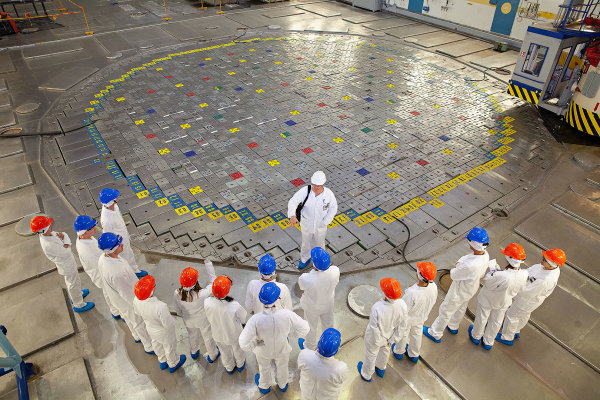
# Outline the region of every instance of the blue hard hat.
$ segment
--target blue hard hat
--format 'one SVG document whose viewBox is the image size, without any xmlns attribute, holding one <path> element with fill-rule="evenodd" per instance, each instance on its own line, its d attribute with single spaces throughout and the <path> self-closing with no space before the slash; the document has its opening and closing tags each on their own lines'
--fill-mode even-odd
<svg viewBox="0 0 600 400">
<path fill-rule="evenodd" d="M 341 333 L 337 330 L 333 328 L 327 328 L 323 333 L 318 343 L 318 351 L 322 356 L 327 357 L 331 357 L 335 355 L 338 351 L 341 344 Z"/>
<path fill-rule="evenodd" d="M 311 250 L 311 258 L 315 267 L 319 270 L 323 271 L 327 270 L 330 266 L 331 262 L 329 254 L 321 247 L 316 247 Z"/>
<path fill-rule="evenodd" d="M 99 199 L 102 204 L 106 204 L 114 200 L 120 195 L 120 191 L 116 189 L 110 188 L 105 188 L 100 192 L 99 197 Z"/>
<path fill-rule="evenodd" d="M 98 245 L 99 249 L 104 251 L 111 250 L 115 248 L 122 243 L 123 239 L 122 236 L 109 232 L 105 232 L 99 237 L 98 241 Z"/>
<path fill-rule="evenodd" d="M 473 227 L 465 238 L 471 241 L 477 242 L 480 243 L 485 244 L 489 243 L 489 237 L 485 229 L 478 227 Z"/>
<path fill-rule="evenodd" d="M 259 293 L 259 298 L 260 302 L 266 305 L 273 304 L 280 296 L 281 290 L 276 283 L 272 282 L 268 282 L 262 287 Z"/>
<path fill-rule="evenodd" d="M 74 230 L 77 231 L 81 231 L 85 230 L 86 231 L 91 229 L 95 226 L 97 225 L 97 221 L 94 219 L 88 216 L 84 215 L 80 215 L 75 219 L 74 224 Z"/>
<path fill-rule="evenodd" d="M 264 275 L 270 275 L 275 272 L 276 268 L 276 263 L 274 258 L 269 254 L 264 254 L 259 261 L 258 266 L 259 272 Z"/>
</svg>

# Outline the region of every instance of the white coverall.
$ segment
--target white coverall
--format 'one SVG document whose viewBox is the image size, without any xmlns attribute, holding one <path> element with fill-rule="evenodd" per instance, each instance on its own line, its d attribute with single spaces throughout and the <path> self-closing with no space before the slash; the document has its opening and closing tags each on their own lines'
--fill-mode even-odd
<svg viewBox="0 0 600 400">
<path fill-rule="evenodd" d="M 302 210 L 300 225 L 302 234 L 301 257 L 301 261 L 304 263 L 310 259 L 311 250 L 315 247 L 325 248 L 325 238 L 328 224 L 332 222 L 337 212 L 338 207 L 336 198 L 331 190 L 325 187 L 323 192 L 317 197 L 311 187 L 309 196 Z M 298 190 L 294 196 L 288 201 L 288 218 L 295 216 L 296 208 L 306 199 L 307 185 Z"/>
<path fill-rule="evenodd" d="M 216 277 L 213 268 L 207 268 L 210 282 L 206 287 L 197 292 L 191 290 L 187 293 L 193 300 L 184 302 L 181 298 L 180 289 L 176 289 L 174 295 L 174 307 L 178 315 L 182 317 L 188 332 L 190 347 L 190 353 L 195 354 L 200 348 L 200 337 L 201 335 L 209 356 L 211 360 L 215 360 L 219 351 L 213 338 L 209 321 L 208 321 L 204 307 L 205 299 L 211 295 L 211 291 L 212 283 Z"/>
<path fill-rule="evenodd" d="M 494 259 L 490 261 L 491 270 L 485 275 L 483 287 L 477 296 L 478 302 L 474 325 L 471 335 L 476 339 L 481 339 L 483 336 L 483 342 L 489 346 L 493 345 L 497 334 L 499 331 L 506 311 L 511 304 L 513 297 L 523 289 L 527 281 L 528 275 L 527 271 L 518 269 L 511 269 L 501 270 Z"/>
<path fill-rule="evenodd" d="M 123 250 L 120 256 L 126 260 L 134 272 L 139 274 L 140 270 L 135 259 L 133 251 L 131 247 L 129 234 L 125 223 L 119 208 L 118 204 L 115 203 L 113 211 L 103 206 L 102 209 L 100 219 L 103 231 L 113 233 L 122 236 L 123 240 Z"/>
<path fill-rule="evenodd" d="M 133 309 L 134 289 L 135 284 L 138 280 L 133 271 L 126 261 L 122 257 L 113 258 L 103 254 L 99 257 L 98 268 L 102 277 L 104 290 L 108 295 L 112 304 L 119 310 L 119 314 L 125 320 L 135 341 L 141 340 L 146 352 L 153 351 L 151 340 L 143 320 Z"/>
<path fill-rule="evenodd" d="M 560 269 L 556 268 L 551 270 L 546 270 L 541 264 L 537 264 L 525 270 L 529 277 L 524 289 L 515 296 L 512 304 L 506 313 L 502 334 L 502 340 L 514 340 L 514 335 L 519 332 L 527 323 L 530 317 L 531 312 L 538 308 L 543 302 L 553 291 L 557 285 L 560 274 Z"/>
<path fill-rule="evenodd" d="M 248 284 L 246 293 L 245 306 L 246 310 L 251 314 L 257 314 L 265 309 L 259 298 L 259 293 L 263 286 L 268 282 L 261 279 L 257 280 L 251 280 Z M 288 310 L 292 310 L 292 300 L 290 291 L 286 284 L 272 281 L 281 289 L 280 302 L 281 307 Z"/>
<path fill-rule="evenodd" d="M 339 267 L 331 265 L 327 270 L 323 271 L 315 269 L 307 273 L 302 274 L 298 280 L 299 287 L 303 292 L 300 302 L 304 312 L 304 317 L 308 322 L 310 327 L 310 331 L 306 336 L 304 347 L 311 349 L 316 349 L 317 339 L 325 329 L 334 328 L 334 307 L 335 289 L 339 281 L 340 274 Z M 321 324 L 321 330 L 317 332 L 317 326 L 320 318 Z"/>
<path fill-rule="evenodd" d="M 47 258 L 51 261 L 55 263 L 58 273 L 64 277 L 69 296 L 75 308 L 85 307 L 86 303 L 82 296 L 81 283 L 75 259 L 71 250 L 71 241 L 67 234 L 62 232 L 64 238 L 61 240 L 57 232 L 53 231 L 51 236 L 39 235 L 41 247 Z M 67 249 L 63 245 L 68 245 Z"/>
<path fill-rule="evenodd" d="M 422 287 L 416 284 L 407 289 L 402 299 L 407 306 L 407 324 L 405 332 L 400 341 L 396 343 L 394 350 L 398 354 L 403 354 L 408 343 L 408 353 L 409 357 L 418 357 L 420 354 L 420 350 L 422 339 L 423 325 L 436 301 L 438 293 L 436 284 L 432 282 L 426 286 Z"/>
<path fill-rule="evenodd" d="M 276 383 L 281 388 L 285 388 L 289 380 L 288 368 L 289 356 L 292 349 L 289 343 L 288 336 L 296 338 L 305 336 L 309 329 L 308 323 L 292 311 L 281 308 L 279 300 L 274 307 L 263 307 L 263 311 L 251 316 L 239 337 L 239 346 L 246 352 L 253 351 L 256 356 L 260 376 L 258 384 L 259 388 L 267 389 L 274 383 L 271 374 L 271 366 L 274 361 L 276 372 Z"/>
<path fill-rule="evenodd" d="M 376 367 L 382 370 L 386 369 L 392 344 L 398 341 L 404 335 L 407 321 L 407 307 L 405 302 L 401 299 L 396 300 L 382 299 L 373 305 L 370 313 L 369 322 L 365 331 L 364 339 L 365 351 L 364 362 L 361 371 L 361 375 L 367 380 L 371 379 Z"/>
<path fill-rule="evenodd" d="M 347 365 L 343 362 L 332 357 L 324 357 L 316 351 L 308 349 L 300 350 L 298 361 L 298 367 L 300 370 L 300 378 L 301 400 L 337 400 L 340 392 L 341 386 L 347 377 L 348 371 Z"/>
<path fill-rule="evenodd" d="M 429 332 L 434 338 L 439 339 L 443 336 L 443 332 L 447 325 L 450 329 L 457 330 L 464 315 L 470 299 L 475 295 L 480 286 L 480 281 L 483 277 L 488 267 L 489 259 L 489 254 L 485 250 L 483 255 L 468 254 L 460 258 L 457 262 L 455 268 L 450 270 L 450 274 L 453 281 L 444 300 L 440 306 L 439 310 L 439 314 L 429 330 Z"/>
<path fill-rule="evenodd" d="M 77 238 L 76 245 L 77 252 L 81 263 L 84 269 L 96 287 L 102 290 L 105 299 L 112 315 L 119 316 L 119 310 L 112 304 L 108 295 L 104 290 L 102 278 L 98 268 L 99 257 L 105 253 L 98 247 L 97 239 L 93 236 L 89 239 L 83 239 Z"/>
<path fill-rule="evenodd" d="M 242 324 L 246 321 L 247 313 L 245 309 L 235 300 L 229 302 L 223 299 L 219 299 L 211 296 L 205 299 L 204 306 L 207 318 L 211 326 L 213 338 L 219 348 L 223 365 L 227 371 L 232 371 L 236 367 L 242 367 L 245 362 L 245 354 L 239 345 L 239 336 L 242 331 Z"/>
<path fill-rule="evenodd" d="M 153 350 L 157 356 L 160 363 L 166 362 L 170 368 L 176 367 L 179 361 L 179 357 L 176 351 L 177 338 L 175 328 L 175 320 L 171 314 L 166 303 L 162 302 L 154 296 L 152 296 L 145 300 L 139 300 L 136 296 L 133 301 L 133 308 L 136 313 L 142 317 L 151 340 Z"/>
</svg>

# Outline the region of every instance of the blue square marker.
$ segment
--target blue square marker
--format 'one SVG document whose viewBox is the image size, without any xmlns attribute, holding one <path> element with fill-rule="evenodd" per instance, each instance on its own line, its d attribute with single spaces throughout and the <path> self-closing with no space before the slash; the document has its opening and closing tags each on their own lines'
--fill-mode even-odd
<svg viewBox="0 0 600 400">
<path fill-rule="evenodd" d="M 439 137 L 441 140 L 446 141 L 452 140 L 448 137 L 449 136 L 443 135 Z"/>
<path fill-rule="evenodd" d="M 149 109 L 148 111 L 147 109 L 147 114 L 154 114 L 156 111 L 153 109 Z"/>
<path fill-rule="evenodd" d="M 196 152 L 192 150 L 193 151 L 184 152 L 184 155 L 187 157 L 191 157 L 196 155 Z"/>
<path fill-rule="evenodd" d="M 362 176 L 364 176 L 370 174 L 370 172 L 364 168 L 362 168 L 356 171 L 356 172 Z"/>
<path fill-rule="evenodd" d="M 285 122 L 286 125 L 291 126 L 295 125 L 296 124 L 293 120 L 289 120 Z"/>
<path fill-rule="evenodd" d="M 313 70 L 309 70 L 311 71 L 307 71 L 312 74 L 317 72 Z"/>
<path fill-rule="evenodd" d="M 369 97 L 368 97 L 364 99 L 365 101 L 370 102 L 375 100 Z"/>
<path fill-rule="evenodd" d="M 242 87 L 238 87 L 233 90 L 239 91 L 243 91 L 244 89 Z"/>
<path fill-rule="evenodd" d="M 373 60 L 377 58 L 374 57 L 369 57 L 369 60 Z"/>
<path fill-rule="evenodd" d="M 272 52 L 272 50 L 266 50 L 266 52 Z"/>
<path fill-rule="evenodd" d="M 199 63 L 198 66 L 205 66 L 205 63 Z"/>
<path fill-rule="evenodd" d="M 496 158 L 496 156 L 490 153 L 488 153 L 484 156 L 490 160 L 492 160 Z"/>
</svg>

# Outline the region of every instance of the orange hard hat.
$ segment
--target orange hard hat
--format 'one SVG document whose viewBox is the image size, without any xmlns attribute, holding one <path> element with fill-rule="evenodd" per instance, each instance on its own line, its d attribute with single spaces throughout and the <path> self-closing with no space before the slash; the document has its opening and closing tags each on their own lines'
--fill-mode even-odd
<svg viewBox="0 0 600 400">
<path fill-rule="evenodd" d="M 502 254 L 511 258 L 522 261 L 526 259 L 526 256 L 524 248 L 520 245 L 516 243 L 510 243 L 505 249 L 501 250 Z"/>
<path fill-rule="evenodd" d="M 546 251 L 542 251 L 543 256 L 548 260 L 558 265 L 558 266 L 562 266 L 565 264 L 566 260 L 566 254 L 560 249 L 550 249 Z"/>
<path fill-rule="evenodd" d="M 134 293 L 136 297 L 140 300 L 145 300 L 150 297 L 155 287 L 155 279 L 151 275 L 147 275 L 137 281 L 134 287 Z"/>
<path fill-rule="evenodd" d="M 36 216 L 31 220 L 30 225 L 32 232 L 39 232 L 39 231 L 48 227 L 52 224 L 53 220 L 53 219 L 48 217 L 42 216 Z"/>
<path fill-rule="evenodd" d="M 193 287 L 197 283 L 199 274 L 197 270 L 193 268 L 189 267 L 185 269 L 181 272 L 180 279 L 180 283 L 182 287 Z"/>
<path fill-rule="evenodd" d="M 231 278 L 225 275 L 223 275 L 218 277 L 213 281 L 212 290 L 214 296 L 221 299 L 227 296 L 231 288 L 232 283 Z"/>
<path fill-rule="evenodd" d="M 417 262 L 417 267 L 422 277 L 431 282 L 435 279 L 437 272 L 437 270 L 435 266 L 432 262 Z"/>
<path fill-rule="evenodd" d="M 380 286 L 386 297 L 395 300 L 400 298 L 402 294 L 401 284 L 396 279 L 390 278 L 385 278 L 380 281 Z"/>
</svg>

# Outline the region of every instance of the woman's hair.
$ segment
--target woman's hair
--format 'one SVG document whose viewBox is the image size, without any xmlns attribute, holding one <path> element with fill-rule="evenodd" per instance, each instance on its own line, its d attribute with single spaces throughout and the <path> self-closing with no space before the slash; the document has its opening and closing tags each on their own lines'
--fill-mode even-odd
<svg viewBox="0 0 600 400">
<path fill-rule="evenodd" d="M 228 302 L 234 301 L 234 298 L 229 296 L 227 296 L 224 298 L 220 300 L 224 300 Z"/>
<path fill-rule="evenodd" d="M 194 291 L 197 293 L 202 289 L 197 281 L 195 285 L 191 290 L 191 291 L 184 290 L 181 286 L 178 290 L 179 295 L 182 301 L 188 302 L 192 302 L 193 300 L 193 296 L 188 292 Z"/>
</svg>

